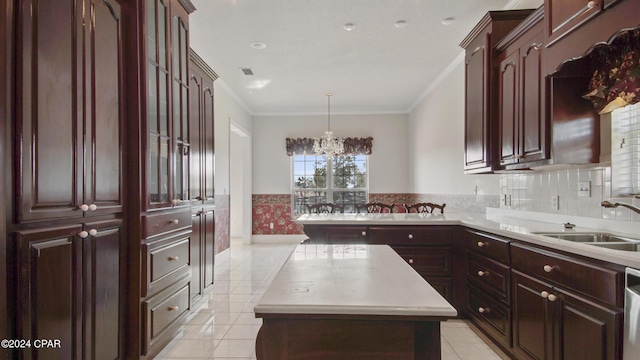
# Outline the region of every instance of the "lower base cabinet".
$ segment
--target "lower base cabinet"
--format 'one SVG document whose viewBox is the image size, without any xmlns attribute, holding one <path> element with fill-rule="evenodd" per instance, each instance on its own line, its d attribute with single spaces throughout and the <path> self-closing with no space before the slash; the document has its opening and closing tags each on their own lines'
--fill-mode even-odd
<svg viewBox="0 0 640 360">
<path fill-rule="evenodd" d="M 520 359 L 619 359 L 621 352 L 621 340 L 622 311 L 600 305 L 567 291 L 526 275 L 514 270 L 512 275 L 514 293 L 513 297 L 514 327 L 513 350 Z"/>
<path fill-rule="evenodd" d="M 121 220 L 115 219 L 84 224 L 17 232 L 19 268 L 23 269 L 18 276 L 19 281 L 18 292 L 20 319 L 16 338 L 33 340 L 40 339 L 52 340 L 51 346 L 39 347 L 32 343 L 29 348 L 19 350 L 21 359 L 118 359 L 123 349 L 119 346 L 123 338 L 122 324 L 123 292 L 121 278 L 123 263 L 120 258 L 120 250 L 122 235 Z"/>
</svg>

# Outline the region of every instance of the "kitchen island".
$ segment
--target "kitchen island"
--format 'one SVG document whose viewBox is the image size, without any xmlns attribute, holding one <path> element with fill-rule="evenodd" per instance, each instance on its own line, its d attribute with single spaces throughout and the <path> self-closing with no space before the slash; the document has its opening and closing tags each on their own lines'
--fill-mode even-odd
<svg viewBox="0 0 640 360">
<path fill-rule="evenodd" d="M 388 245 L 298 245 L 254 309 L 256 317 L 264 319 L 256 341 L 256 354 L 258 359 L 325 359 L 334 358 L 369 359 L 440 359 L 440 322 L 457 316 L 457 310 L 409 266 Z"/>
</svg>

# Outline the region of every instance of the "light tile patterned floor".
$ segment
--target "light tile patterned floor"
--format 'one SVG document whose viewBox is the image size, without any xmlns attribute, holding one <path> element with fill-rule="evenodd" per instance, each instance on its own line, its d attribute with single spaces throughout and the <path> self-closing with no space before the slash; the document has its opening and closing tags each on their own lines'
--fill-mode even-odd
<svg viewBox="0 0 640 360">
<path fill-rule="evenodd" d="M 216 258 L 214 288 L 197 303 L 192 305 L 193 310 L 189 321 L 175 339 L 162 350 L 156 359 L 208 360 L 242 359 L 247 360 L 256 359 L 255 350 L 255 339 L 262 320 L 254 318 L 253 307 L 257 303 L 269 284 L 291 252 L 296 244 L 263 244 L 245 245 L 238 239 L 232 239 L 229 255 L 226 259 Z M 441 331 L 442 345 L 442 359 L 447 360 L 491 360 L 508 359 L 502 354 L 496 353 L 473 329 L 466 321 L 454 320 L 442 323 Z"/>
</svg>

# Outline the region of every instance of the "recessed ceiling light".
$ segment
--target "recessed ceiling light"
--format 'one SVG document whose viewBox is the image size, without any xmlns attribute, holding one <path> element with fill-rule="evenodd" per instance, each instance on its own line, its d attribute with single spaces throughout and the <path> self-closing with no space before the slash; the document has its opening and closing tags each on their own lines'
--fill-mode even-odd
<svg viewBox="0 0 640 360">
<path fill-rule="evenodd" d="M 443 19 L 442 18 L 441 23 L 444 25 L 449 25 L 456 19 L 453 17 L 447 17 Z"/>
<path fill-rule="evenodd" d="M 254 42 L 250 43 L 250 46 L 255 49 L 260 50 L 264 49 L 268 46 L 264 43 L 259 41 Z"/>
<path fill-rule="evenodd" d="M 355 24 L 351 23 L 347 23 L 343 25 L 343 28 L 347 31 L 353 31 L 351 30 L 355 29 Z"/>
<path fill-rule="evenodd" d="M 394 25 L 397 28 L 402 28 L 406 26 L 407 24 L 408 23 L 404 20 L 399 20 L 395 22 Z"/>
</svg>

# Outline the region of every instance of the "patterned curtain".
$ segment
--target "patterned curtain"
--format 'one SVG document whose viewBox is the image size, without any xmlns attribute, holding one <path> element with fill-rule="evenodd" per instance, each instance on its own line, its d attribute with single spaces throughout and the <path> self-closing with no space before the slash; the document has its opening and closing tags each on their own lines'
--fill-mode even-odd
<svg viewBox="0 0 640 360">
<path fill-rule="evenodd" d="M 367 137 L 365 138 L 344 138 L 344 145 L 345 151 L 344 155 L 357 155 L 361 154 L 368 155 L 372 154 L 372 145 L 373 137 Z M 307 154 L 314 154 L 313 146 L 314 142 L 314 138 L 286 138 L 286 151 L 288 156 Z"/>
<path fill-rule="evenodd" d="M 588 88 L 589 92 L 584 98 L 590 100 L 597 111 L 602 114 L 627 105 L 640 102 L 640 28 L 621 32 L 610 45 L 602 44 L 596 46 L 590 56 L 594 72 Z"/>
</svg>

